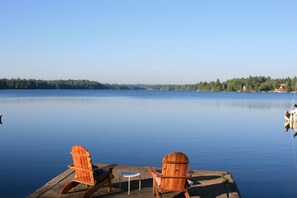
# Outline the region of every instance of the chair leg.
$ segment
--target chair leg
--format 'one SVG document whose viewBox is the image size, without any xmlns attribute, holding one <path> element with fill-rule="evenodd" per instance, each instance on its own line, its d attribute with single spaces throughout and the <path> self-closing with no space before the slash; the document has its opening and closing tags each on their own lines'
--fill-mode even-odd
<svg viewBox="0 0 297 198">
<path fill-rule="evenodd" d="M 157 193 L 157 198 L 161 198 L 162 196 L 161 191 L 160 193 L 158 189 L 157 191 L 156 195 Z"/>
<path fill-rule="evenodd" d="M 186 198 L 190 198 L 188 190 L 184 193 Z"/>
<path fill-rule="evenodd" d="M 154 178 L 153 180 L 153 195 L 155 195 L 155 192 L 156 188 L 155 190 L 156 182 Z"/>
<path fill-rule="evenodd" d="M 61 191 L 61 192 L 59 193 L 64 194 L 66 193 L 74 187 L 78 185 L 80 183 L 73 181 L 72 181 L 66 185 Z"/>
<path fill-rule="evenodd" d="M 108 178 L 105 178 L 104 180 L 94 186 L 93 186 L 87 190 L 83 196 L 83 198 L 88 198 L 90 196 L 102 187 L 108 182 Z"/>
<path fill-rule="evenodd" d="M 157 198 L 161 198 L 162 196 L 161 190 L 159 186 L 158 186 L 156 182 L 155 185 L 156 183 L 155 188 L 155 193 L 157 194 Z"/>
<path fill-rule="evenodd" d="M 113 178 L 113 176 L 114 175 L 110 174 L 108 176 L 108 192 L 111 192 L 111 182 Z"/>
</svg>

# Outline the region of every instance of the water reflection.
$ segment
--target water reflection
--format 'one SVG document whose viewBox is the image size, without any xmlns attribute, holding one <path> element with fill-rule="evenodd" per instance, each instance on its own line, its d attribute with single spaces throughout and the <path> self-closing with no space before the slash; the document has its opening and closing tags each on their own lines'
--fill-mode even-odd
<svg viewBox="0 0 297 198">
<path fill-rule="evenodd" d="M 288 110 L 285 114 L 285 122 L 284 127 L 286 132 L 289 132 L 287 131 L 292 130 L 292 135 L 294 138 L 297 137 L 297 115 L 295 111 L 296 111 L 296 107 L 295 109 L 290 111 L 289 113 Z"/>
</svg>

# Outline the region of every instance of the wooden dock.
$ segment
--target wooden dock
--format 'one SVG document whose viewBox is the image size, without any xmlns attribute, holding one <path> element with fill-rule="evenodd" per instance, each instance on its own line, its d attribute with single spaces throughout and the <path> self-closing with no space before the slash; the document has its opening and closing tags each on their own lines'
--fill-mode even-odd
<svg viewBox="0 0 297 198">
<path fill-rule="evenodd" d="M 106 186 L 92 195 L 92 197 L 109 197 L 120 198 L 124 197 L 137 198 L 146 198 L 155 197 L 152 192 L 152 178 L 146 167 L 118 166 L 114 168 L 113 173 L 115 177 L 112 182 L 112 192 L 108 193 Z M 193 177 L 190 179 L 193 183 L 189 190 L 190 197 L 203 198 L 239 198 L 240 194 L 235 182 L 233 179 L 231 174 L 227 172 L 216 171 L 194 170 Z M 44 198 L 81 198 L 87 188 L 85 185 L 78 185 L 76 189 L 66 194 L 60 194 L 60 190 L 74 178 L 74 172 L 72 169 L 68 169 L 31 194 L 26 197 L 31 198 L 38 198 L 36 197 Z M 139 172 L 141 175 L 141 191 L 138 187 L 139 182 L 137 177 L 131 179 L 131 194 L 127 195 L 127 180 L 122 178 L 121 189 L 119 189 L 119 173 L 128 171 L 131 172 Z M 184 197 L 184 194 L 174 193 L 167 193 L 162 195 L 165 197 Z M 95 164 L 99 166 L 103 164 Z"/>
</svg>

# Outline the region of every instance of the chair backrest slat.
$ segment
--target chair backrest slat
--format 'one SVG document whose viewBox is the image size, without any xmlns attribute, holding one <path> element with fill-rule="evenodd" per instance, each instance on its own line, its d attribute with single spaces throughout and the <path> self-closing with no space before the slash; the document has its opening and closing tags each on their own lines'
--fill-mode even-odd
<svg viewBox="0 0 297 198">
<path fill-rule="evenodd" d="M 75 180 L 80 181 L 78 182 L 84 183 L 90 185 L 94 185 L 95 183 L 94 175 L 92 167 L 92 163 L 89 151 L 83 147 L 77 145 L 73 147 L 71 152 L 73 159 L 74 166 L 75 172 L 76 173 Z"/>
<path fill-rule="evenodd" d="M 186 185 L 185 185 L 188 168 L 188 164 L 189 162 L 188 157 L 184 154 L 180 152 L 176 152 L 169 154 L 163 158 L 162 165 L 162 176 L 165 176 L 165 178 L 162 178 L 160 188 L 164 191 L 181 191 L 186 190 Z M 178 177 L 183 177 L 181 178 L 176 178 Z M 169 177 L 172 176 L 172 178 Z"/>
</svg>

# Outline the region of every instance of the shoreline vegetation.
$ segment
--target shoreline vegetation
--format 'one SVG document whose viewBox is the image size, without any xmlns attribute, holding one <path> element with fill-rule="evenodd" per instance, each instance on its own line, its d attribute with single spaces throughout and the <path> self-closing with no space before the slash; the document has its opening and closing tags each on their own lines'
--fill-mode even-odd
<svg viewBox="0 0 297 198">
<path fill-rule="evenodd" d="M 292 92 L 296 91 L 297 85 L 297 77 L 291 78 L 283 78 L 273 79 L 270 77 L 258 76 L 254 77 L 250 76 L 247 78 L 235 78 L 221 82 L 218 78 L 216 81 L 204 82 L 206 81 L 193 84 L 176 85 L 170 84 L 159 84 L 155 85 L 143 84 L 103 84 L 99 82 L 95 81 L 83 80 L 44 80 L 26 79 L 22 79 L 16 78 L 8 79 L 4 78 L 0 79 L 0 89 L 87 89 L 102 90 L 106 89 L 115 90 L 181 90 L 202 91 L 225 92 Z"/>
</svg>

